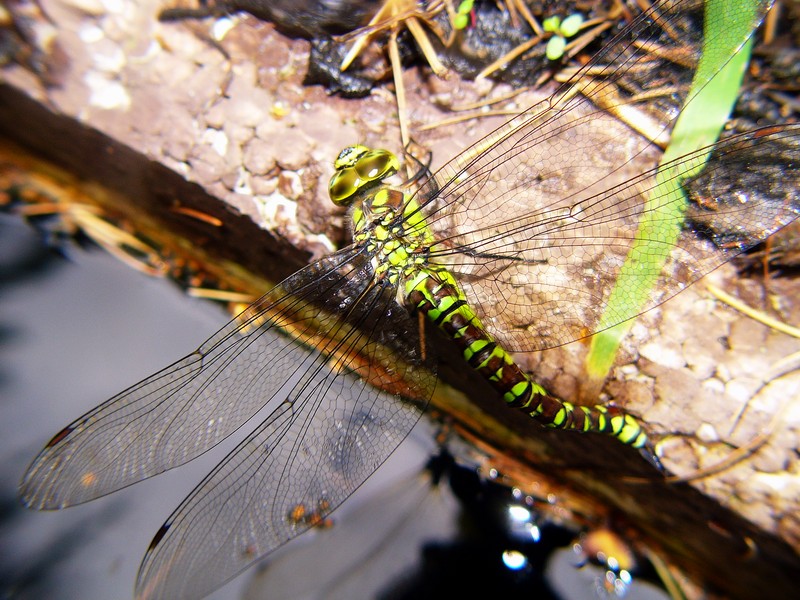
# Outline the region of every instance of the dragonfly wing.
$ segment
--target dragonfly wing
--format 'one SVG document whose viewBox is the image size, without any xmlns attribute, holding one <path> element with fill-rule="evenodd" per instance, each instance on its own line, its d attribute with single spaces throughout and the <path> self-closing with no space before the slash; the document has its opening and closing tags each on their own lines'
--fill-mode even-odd
<svg viewBox="0 0 800 600">
<path fill-rule="evenodd" d="M 306 352 L 285 400 L 184 501 L 156 535 L 142 563 L 137 584 L 137 598 L 194 598 L 204 596 L 262 557 L 314 525 L 318 525 L 381 465 L 415 425 L 420 411 L 399 399 L 427 400 L 433 392 L 436 377 L 424 364 L 416 322 L 396 301 L 393 287 L 378 285 L 364 292 L 350 311 L 351 328 L 333 315 L 323 328 L 336 329 L 335 341 L 322 352 Z M 379 379 L 386 392 L 368 384 Z M 387 345 L 395 351 L 384 352 Z"/>
<path fill-rule="evenodd" d="M 632 318 L 660 304 L 726 262 L 798 218 L 800 208 L 800 125 L 795 124 L 734 135 L 718 143 L 702 174 L 682 184 L 688 198 L 654 186 L 655 170 L 637 176 L 620 185 L 574 202 L 567 211 L 521 216 L 503 232 L 504 242 L 495 241 L 491 258 L 463 254 L 453 268 L 470 298 L 501 341 L 514 350 L 541 350 L 573 341 Z M 647 293 L 642 303 L 618 302 L 608 309 L 612 292 L 619 294 L 620 271 L 629 268 L 626 292 L 633 298 L 639 281 Z M 667 172 L 681 173 L 700 163 L 704 149 L 664 166 Z M 655 257 L 669 256 L 663 267 Z M 513 259 L 500 256 L 504 246 Z"/>
<path fill-rule="evenodd" d="M 622 216 L 635 216 L 636 235 L 618 233 L 613 239 L 600 240 L 608 246 L 628 247 L 630 252 L 625 254 L 626 287 L 620 285 L 619 269 L 604 264 L 596 279 L 613 279 L 614 289 L 607 292 L 635 297 L 637 287 L 647 289 L 648 293 L 642 304 L 610 301 L 607 294 L 600 305 L 606 311 L 599 323 L 597 313 L 588 322 L 597 331 L 616 325 L 667 300 L 721 265 L 754 246 L 797 219 L 800 213 L 800 124 L 764 128 L 726 137 L 716 145 L 705 164 L 705 148 L 662 165 L 645 183 L 646 175 L 634 181 L 633 187 L 643 190 L 642 199 Z M 606 214 L 617 209 L 620 201 L 609 194 L 598 202 L 598 214 Z M 672 178 L 679 179 L 681 191 L 679 195 L 655 183 Z M 659 271 L 651 256 L 667 255 L 667 261 Z M 706 164 L 699 173 L 686 179 L 685 173 L 696 172 L 695 166 Z M 605 218 L 588 218 L 591 223 L 600 225 Z M 678 230 L 679 236 L 670 238 L 670 230 Z"/>
<path fill-rule="evenodd" d="M 339 310 L 350 294 L 360 294 L 369 283 L 369 276 L 358 263 L 358 249 L 350 248 L 321 260 L 289 277 L 215 334 L 193 353 L 129 388 L 76 420 L 53 438 L 30 466 L 21 483 L 21 497 L 27 505 L 42 509 L 54 509 L 85 502 L 187 462 L 219 443 L 259 411 L 301 367 L 302 348 L 280 331 L 287 331 L 313 345 L 319 322 L 317 315 L 321 310 L 331 313 Z"/>
<path fill-rule="evenodd" d="M 797 197 L 782 204 L 748 195 L 749 212 L 732 202 L 719 202 L 712 217 L 739 223 L 752 234 L 727 247 L 696 221 L 681 222 L 684 198 L 654 190 L 654 183 L 659 154 L 645 136 L 637 140 L 615 115 L 639 102 L 633 95 L 620 94 L 618 83 L 624 76 L 654 70 L 652 47 L 684 47 L 699 35 L 697 26 L 683 28 L 690 12 L 682 5 L 675 11 L 660 1 L 633 22 L 552 96 L 518 115 L 444 166 L 420 190 L 418 200 L 438 243 L 430 250 L 431 261 L 442 263 L 455 273 L 482 321 L 508 350 L 538 351 L 580 339 L 648 310 L 731 258 L 735 254 L 759 242 L 796 217 Z M 649 239 L 645 254 L 673 253 L 664 271 L 644 261 L 637 265 L 640 281 L 662 275 L 643 305 L 606 310 L 612 290 L 635 242 L 641 222 L 676 228 L 683 234 L 675 241 L 664 238 Z M 726 154 L 724 163 L 706 168 L 707 173 L 730 168 L 731 154 L 747 163 L 754 146 L 765 147 L 777 137 L 796 141 L 798 129 L 790 124 L 774 137 L 757 132 L 719 144 L 717 153 Z M 672 173 L 677 177 L 699 164 L 700 152 L 675 162 Z M 675 109 L 649 137 L 668 131 L 682 99 L 675 93 Z M 757 24 L 771 3 L 763 0 L 754 12 L 753 25 Z M 789 143 L 789 165 L 797 165 L 798 147 Z"/>
</svg>

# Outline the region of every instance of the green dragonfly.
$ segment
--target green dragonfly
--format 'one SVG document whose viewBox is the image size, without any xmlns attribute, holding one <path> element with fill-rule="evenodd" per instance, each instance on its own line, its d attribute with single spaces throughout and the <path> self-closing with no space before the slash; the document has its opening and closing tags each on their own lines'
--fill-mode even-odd
<svg viewBox="0 0 800 600">
<path fill-rule="evenodd" d="M 685 200 L 669 194 L 643 203 L 640 192 L 653 184 L 654 170 L 620 180 L 623 165 L 602 160 L 614 152 L 593 142 L 590 133 L 612 127 L 613 117 L 590 104 L 608 105 L 620 77 L 646 65 L 647 55 L 636 50 L 681 24 L 682 15 L 661 1 L 633 21 L 550 99 L 525 111 L 432 174 L 426 172 L 413 195 L 384 182 L 399 169 L 397 157 L 386 151 L 351 145 L 338 156 L 329 190 L 334 203 L 351 206 L 353 244 L 291 275 L 184 358 L 113 397 L 60 431 L 31 464 L 21 484 L 21 497 L 30 508 L 56 509 L 89 501 L 192 460 L 252 420 L 259 424 L 194 490 L 160 528 L 147 551 L 137 581 L 137 598 L 195 598 L 209 593 L 259 559 L 311 527 L 318 526 L 384 462 L 414 426 L 437 385 L 431 335 L 441 329 L 459 346 L 467 364 L 485 376 L 505 402 L 551 426 L 610 434 L 635 447 L 646 447 L 646 435 L 638 421 L 617 407 L 578 407 L 553 397 L 519 368 L 507 351 L 533 352 L 584 338 L 601 320 L 605 328 L 637 316 L 625 311 L 607 315 L 610 291 L 636 239 L 637 224 L 643 219 L 668 221 L 682 231 L 676 241 L 650 240 L 651 245 L 668 245 L 671 258 L 641 310 L 649 309 L 795 219 L 800 211 L 795 184 L 785 196 L 767 181 L 763 194 L 728 187 L 712 198 L 697 190 L 692 206 L 676 218 L 668 209 Z M 715 153 L 725 159 L 707 166 L 704 176 L 724 173 L 726 159 L 745 165 L 753 152 L 779 145 L 787 156 L 787 174 L 796 179 L 800 125 L 784 125 L 733 136 L 717 145 Z M 687 172 L 701 154 L 692 154 L 672 162 L 672 172 Z M 558 183 L 566 178 L 586 182 L 577 192 L 565 193 Z M 751 24 L 758 24 L 770 2 L 762 2 Z M 547 167 L 544 156 L 558 154 L 559 167 Z M 651 268 L 642 264 L 640 277 L 652 277 Z"/>
</svg>

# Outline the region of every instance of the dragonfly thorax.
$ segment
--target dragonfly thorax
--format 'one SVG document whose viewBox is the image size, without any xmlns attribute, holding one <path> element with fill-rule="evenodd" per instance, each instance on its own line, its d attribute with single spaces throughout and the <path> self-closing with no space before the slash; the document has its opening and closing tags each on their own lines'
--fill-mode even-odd
<svg viewBox="0 0 800 600">
<path fill-rule="evenodd" d="M 364 245 L 371 255 L 375 276 L 379 278 L 388 278 L 392 284 L 398 284 L 399 279 L 405 279 L 425 265 L 429 241 L 425 234 L 426 228 L 410 227 L 405 214 L 409 206 L 413 206 L 413 201 L 401 191 L 390 187 L 384 187 L 365 199 L 361 204 L 355 207 L 352 214 L 353 234 L 354 243 Z"/>
<path fill-rule="evenodd" d="M 433 237 L 421 216 L 418 205 L 413 198 L 401 191 L 385 184 L 383 180 L 397 173 L 399 161 L 394 154 L 386 150 L 369 148 L 356 144 L 341 151 L 334 164 L 336 170 L 329 184 L 330 199 L 337 205 L 351 206 L 352 234 L 354 244 L 363 245 L 370 254 L 375 277 L 388 280 L 397 286 L 399 279 L 407 279 L 425 263 L 426 250 L 432 243 Z"/>
</svg>

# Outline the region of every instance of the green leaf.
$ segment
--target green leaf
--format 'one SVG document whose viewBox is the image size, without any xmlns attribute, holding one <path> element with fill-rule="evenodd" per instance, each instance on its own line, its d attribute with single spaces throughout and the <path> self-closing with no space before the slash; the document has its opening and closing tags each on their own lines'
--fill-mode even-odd
<svg viewBox="0 0 800 600">
<path fill-rule="evenodd" d="M 474 5 L 474 0 L 463 0 L 459 5 L 455 16 L 453 20 L 453 27 L 458 30 L 466 28 L 469 23 L 469 15 L 473 9 Z"/>
<path fill-rule="evenodd" d="M 698 172 L 704 167 L 707 156 L 699 156 L 692 168 L 687 169 L 685 162 L 680 164 L 680 178 L 671 162 L 686 154 L 715 143 L 732 110 L 750 54 L 752 32 L 763 17 L 768 1 L 746 0 L 707 0 L 705 6 L 703 54 L 694 77 L 689 94 L 673 130 L 671 143 L 664 154 L 656 179 L 656 185 L 648 204 L 667 205 L 667 209 L 654 207 L 647 212 L 640 223 L 636 238 L 609 299 L 606 310 L 597 327 L 599 333 L 593 336 L 587 361 L 587 375 L 594 380 L 604 379 L 613 364 L 620 341 L 633 325 L 633 319 L 608 329 L 611 315 L 622 314 L 634 316 L 641 312 L 660 276 L 642 277 L 641 271 L 659 274 L 682 228 L 686 199 L 680 183 Z M 664 202 L 677 195 L 683 197 L 683 202 Z M 656 245 L 647 240 L 659 240 Z"/>
<path fill-rule="evenodd" d="M 580 29 L 584 21 L 583 14 L 577 13 L 567 17 L 561 24 L 560 28 L 560 33 L 566 38 L 574 36 Z"/>
<path fill-rule="evenodd" d="M 559 31 L 560 23 L 560 16 L 553 16 L 548 18 L 543 21 L 543 27 L 544 31 L 548 32 L 555 33 Z"/>
<path fill-rule="evenodd" d="M 550 60 L 557 60 L 562 57 L 566 46 L 566 40 L 560 36 L 553 36 L 548 42 L 546 46 L 546 57 Z"/>
</svg>

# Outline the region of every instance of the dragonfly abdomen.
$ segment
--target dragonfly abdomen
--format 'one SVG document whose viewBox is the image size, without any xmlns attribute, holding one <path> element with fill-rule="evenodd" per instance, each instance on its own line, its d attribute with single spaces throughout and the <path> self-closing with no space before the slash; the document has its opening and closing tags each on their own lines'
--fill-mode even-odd
<svg viewBox="0 0 800 600">
<path fill-rule="evenodd" d="M 591 407 L 576 406 L 553 397 L 521 370 L 514 360 L 490 334 L 472 309 L 453 276 L 445 268 L 428 268 L 416 271 L 406 284 L 407 304 L 422 313 L 458 344 L 467 363 L 478 372 L 501 394 L 508 406 L 522 410 L 545 425 L 556 428 L 598 432 L 614 436 L 627 444 L 640 448 L 646 444 L 647 438 L 638 421 L 618 407 L 598 405 Z"/>
</svg>

